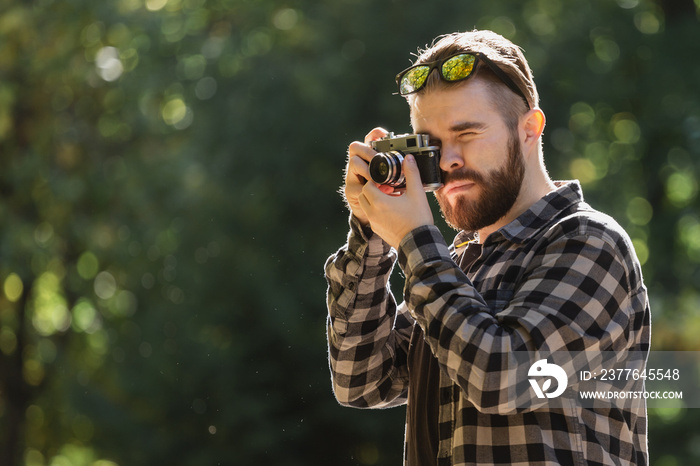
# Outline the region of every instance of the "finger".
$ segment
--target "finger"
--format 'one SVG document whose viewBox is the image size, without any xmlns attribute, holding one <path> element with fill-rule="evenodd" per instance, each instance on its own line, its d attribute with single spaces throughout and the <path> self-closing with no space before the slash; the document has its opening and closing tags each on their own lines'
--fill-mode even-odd
<svg viewBox="0 0 700 466">
<path fill-rule="evenodd" d="M 365 137 L 365 144 L 369 144 L 371 141 L 375 141 L 385 137 L 390 133 L 385 129 L 380 127 L 376 127 L 369 132 Z"/>
<path fill-rule="evenodd" d="M 376 153 L 368 144 L 357 141 L 354 141 L 349 145 L 348 150 L 348 160 L 355 156 L 365 160 L 368 164 L 376 154 Z"/>
<path fill-rule="evenodd" d="M 424 190 L 418 167 L 414 157 L 412 154 L 408 154 L 405 158 L 402 165 L 403 171 L 405 176 L 406 188 L 407 193 L 419 192 L 424 192 Z"/>
<path fill-rule="evenodd" d="M 359 195 L 357 199 L 359 205 L 363 211 L 363 212 L 367 213 L 370 209 L 371 208 L 371 204 L 364 191 L 364 189 Z"/>
<path fill-rule="evenodd" d="M 369 166 L 367 162 L 362 158 L 358 156 L 353 156 L 348 160 L 346 178 L 346 183 L 353 183 L 360 182 L 358 183 L 363 184 L 370 179 L 369 170 Z"/>
<path fill-rule="evenodd" d="M 373 183 L 367 183 L 362 187 L 362 191 L 360 197 L 365 199 L 369 207 L 375 205 L 379 202 L 381 202 L 382 196 L 384 196 L 383 192 L 377 184 Z"/>
<path fill-rule="evenodd" d="M 395 190 L 393 186 L 382 184 L 380 184 L 377 186 L 380 191 L 385 194 L 395 194 Z"/>
<path fill-rule="evenodd" d="M 372 204 L 371 200 L 374 199 L 377 194 L 381 193 L 380 189 L 376 183 L 366 183 L 362 188 L 363 194 L 367 197 L 370 202 Z"/>
</svg>

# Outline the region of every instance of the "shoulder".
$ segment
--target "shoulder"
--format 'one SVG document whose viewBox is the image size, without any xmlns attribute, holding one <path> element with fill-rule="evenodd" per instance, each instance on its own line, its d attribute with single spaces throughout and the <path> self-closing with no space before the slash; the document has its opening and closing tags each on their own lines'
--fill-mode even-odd
<svg viewBox="0 0 700 466">
<path fill-rule="evenodd" d="M 557 244 L 560 253 L 575 253 L 583 256 L 596 256 L 599 263 L 606 267 L 619 266 L 623 268 L 630 289 L 634 290 L 642 286 L 641 266 L 629 235 L 615 219 L 604 213 L 596 210 L 584 202 L 580 202 L 566 211 L 545 228 L 541 237 L 542 245 L 549 249 L 552 245 Z"/>
</svg>

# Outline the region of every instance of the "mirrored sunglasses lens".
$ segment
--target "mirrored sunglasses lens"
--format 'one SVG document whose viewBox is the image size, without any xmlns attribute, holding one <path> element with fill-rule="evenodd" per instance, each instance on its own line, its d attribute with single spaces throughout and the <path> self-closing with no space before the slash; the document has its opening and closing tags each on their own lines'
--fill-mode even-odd
<svg viewBox="0 0 700 466">
<path fill-rule="evenodd" d="M 416 91 L 422 87 L 426 80 L 430 69 L 428 66 L 420 66 L 410 70 L 401 78 L 400 85 L 400 94 L 403 95 L 409 94 Z"/>
<path fill-rule="evenodd" d="M 466 54 L 462 54 L 451 58 L 443 63 L 441 71 L 445 80 L 450 81 L 457 81 L 466 78 L 472 73 L 476 59 L 474 55 Z"/>
</svg>

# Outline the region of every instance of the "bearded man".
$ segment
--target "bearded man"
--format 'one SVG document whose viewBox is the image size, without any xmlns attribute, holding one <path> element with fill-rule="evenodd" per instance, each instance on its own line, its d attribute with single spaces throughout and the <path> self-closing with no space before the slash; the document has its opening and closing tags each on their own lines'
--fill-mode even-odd
<svg viewBox="0 0 700 466">
<path fill-rule="evenodd" d="M 542 138 L 545 122 L 531 70 L 519 47 L 489 30 L 445 35 L 419 55 L 414 65 L 398 74 L 399 93 L 408 101 L 413 132 L 428 135 L 431 146 L 439 147 L 443 186 L 435 191 L 444 219 L 459 232 L 450 247 L 436 227 L 413 154 L 404 158 L 405 189 L 372 182 L 368 165 L 376 153 L 370 144 L 389 135 L 385 129 L 374 128 L 363 141 L 350 143 L 343 192 L 351 213 L 348 242 L 326 262 L 329 358 L 334 392 L 340 404 L 361 408 L 382 408 L 407 404 L 405 464 L 410 465 L 648 465 L 646 404 L 642 401 L 620 405 L 586 405 L 564 394 L 556 403 L 545 398 L 526 405 L 518 402 L 526 376 L 513 354 L 548 355 L 564 351 L 580 354 L 641 353 L 645 361 L 650 342 L 650 311 L 640 265 L 628 236 L 614 220 L 585 204 L 578 181 L 552 182 L 543 163 Z M 397 305 L 387 283 L 396 260 L 405 275 L 404 301 Z M 593 364 L 600 360 L 592 356 L 582 359 Z M 548 365 L 541 359 L 531 370 Z M 584 367 L 572 362 L 573 371 Z"/>
</svg>

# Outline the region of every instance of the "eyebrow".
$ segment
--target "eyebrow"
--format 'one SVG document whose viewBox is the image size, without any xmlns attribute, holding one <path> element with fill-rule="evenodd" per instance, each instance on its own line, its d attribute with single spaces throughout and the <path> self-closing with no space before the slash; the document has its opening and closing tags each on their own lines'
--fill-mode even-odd
<svg viewBox="0 0 700 466">
<path fill-rule="evenodd" d="M 466 121 L 464 122 L 460 122 L 453 125 L 449 129 L 450 132 L 459 132 L 472 129 L 477 130 L 481 130 L 486 129 L 487 125 L 485 123 L 479 122 Z"/>
<path fill-rule="evenodd" d="M 485 123 L 481 122 L 468 121 L 453 124 L 449 129 L 449 132 L 456 133 L 467 130 L 476 130 L 480 131 L 484 130 L 489 126 Z M 427 131 L 421 131 L 413 127 L 414 132 L 418 133 L 427 134 L 432 140 L 439 141 L 439 139 Z"/>
</svg>

